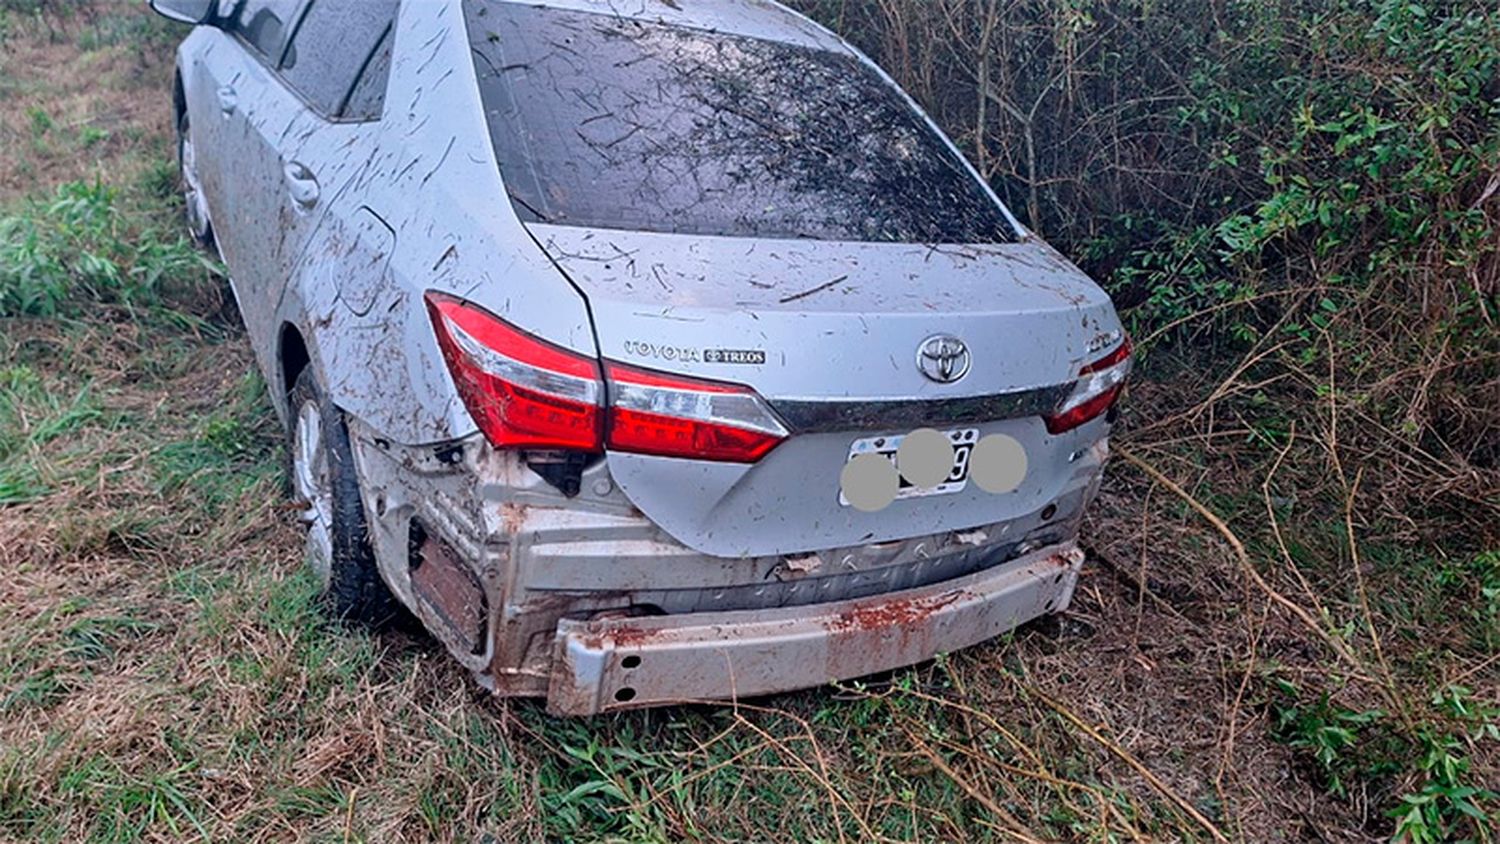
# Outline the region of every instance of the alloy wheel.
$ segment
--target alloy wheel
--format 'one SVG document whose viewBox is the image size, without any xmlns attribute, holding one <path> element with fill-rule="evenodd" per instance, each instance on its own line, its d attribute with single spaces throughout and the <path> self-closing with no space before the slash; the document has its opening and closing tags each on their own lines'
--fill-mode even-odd
<svg viewBox="0 0 1500 844">
<path fill-rule="evenodd" d="M 300 509 L 299 517 L 307 529 L 305 556 L 308 563 L 322 584 L 326 585 L 331 577 L 333 553 L 332 530 L 334 498 L 326 448 L 324 442 L 324 418 L 316 402 L 306 401 L 298 408 L 292 446 L 292 477 Z"/>
</svg>

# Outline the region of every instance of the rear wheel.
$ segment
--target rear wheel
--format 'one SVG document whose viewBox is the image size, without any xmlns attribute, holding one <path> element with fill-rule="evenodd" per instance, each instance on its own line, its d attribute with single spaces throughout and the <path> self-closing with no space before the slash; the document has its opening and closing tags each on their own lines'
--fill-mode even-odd
<svg viewBox="0 0 1500 844">
<path fill-rule="evenodd" d="M 202 191 L 197 164 L 196 150 L 192 139 L 188 114 L 185 110 L 178 118 L 177 137 L 180 171 L 180 184 L 185 206 L 185 218 L 190 238 L 199 248 L 210 249 L 214 244 L 214 235 L 205 198 Z"/>
<path fill-rule="evenodd" d="M 370 542 L 347 430 L 341 412 L 326 399 L 310 366 L 301 372 L 290 395 L 289 470 L 292 492 L 300 505 L 300 517 L 307 529 L 305 559 L 322 586 L 327 610 L 337 618 L 381 627 L 399 616 L 402 609 L 381 578 Z"/>
</svg>

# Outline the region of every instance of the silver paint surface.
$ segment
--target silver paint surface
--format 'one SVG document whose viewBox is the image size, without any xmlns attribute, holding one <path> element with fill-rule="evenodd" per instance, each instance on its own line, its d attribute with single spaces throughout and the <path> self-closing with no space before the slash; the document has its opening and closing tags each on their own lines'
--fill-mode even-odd
<svg viewBox="0 0 1500 844">
<path fill-rule="evenodd" d="M 605 650 L 577 646 L 579 631 L 560 622 L 604 613 L 659 612 L 695 630 L 694 614 L 813 607 L 920 588 L 993 570 L 1015 554 L 1072 540 L 1104 467 L 1108 425 L 1100 419 L 1053 438 L 1038 415 L 1066 395 L 1078 372 L 1121 327 L 1107 296 L 1075 266 L 1013 222 L 1019 242 L 999 245 L 852 243 L 675 235 L 523 223 L 507 198 L 484 116 L 461 3 L 407 0 L 401 6 L 383 117 L 367 124 L 324 121 L 232 37 L 207 26 L 196 27 L 179 48 L 178 62 L 202 190 L 255 354 L 280 415 L 287 420 L 283 337 L 295 330 L 331 400 L 348 418 L 376 557 L 392 592 L 422 617 L 407 570 L 409 527 L 414 517 L 462 556 L 486 594 L 491 641 L 478 653 L 467 643 L 447 641 L 454 656 L 499 694 L 547 695 L 568 688 L 560 712 L 606 710 L 615 668 L 603 665 L 579 689 L 582 656 L 603 659 Z M 782 412 L 794 434 L 755 467 L 612 453 L 586 471 L 580 497 L 566 498 L 539 478 L 518 454 L 495 452 L 478 434 L 444 366 L 422 299 L 427 290 L 459 296 L 540 337 L 581 354 L 751 386 Z M 1014 491 L 996 496 L 972 484 L 959 494 L 897 501 L 875 514 L 839 505 L 839 480 L 854 439 L 959 425 L 1012 438 L 1028 455 L 1026 477 Z M 858 54 L 836 36 L 774 3 L 744 0 L 549 0 L 549 5 L 628 16 Z M 1066 603 L 1072 578 L 1015 581 L 993 609 L 946 615 L 898 656 L 901 664 L 932 656 L 938 646 L 967 644 Z M 959 338 L 971 357 L 964 377 L 939 384 L 916 364 L 921 346 L 937 334 Z M 773 691 L 814 680 L 795 671 L 778 678 L 769 659 L 757 688 Z M 861 670 L 881 662 L 855 650 L 844 667 Z"/>
</svg>

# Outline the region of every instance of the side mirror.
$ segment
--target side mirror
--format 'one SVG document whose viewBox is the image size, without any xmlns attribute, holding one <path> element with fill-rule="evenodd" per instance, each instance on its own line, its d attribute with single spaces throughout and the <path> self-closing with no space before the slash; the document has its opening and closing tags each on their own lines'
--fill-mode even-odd
<svg viewBox="0 0 1500 844">
<path fill-rule="evenodd" d="M 215 0 L 149 0 L 149 4 L 153 11 L 171 20 L 195 25 L 210 22 L 217 4 Z"/>
</svg>

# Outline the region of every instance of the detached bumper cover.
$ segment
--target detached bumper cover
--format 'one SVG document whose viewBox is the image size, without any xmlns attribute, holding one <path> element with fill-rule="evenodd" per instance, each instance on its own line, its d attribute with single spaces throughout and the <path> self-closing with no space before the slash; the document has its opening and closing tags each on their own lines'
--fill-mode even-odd
<svg viewBox="0 0 1500 844">
<path fill-rule="evenodd" d="M 564 620 L 558 624 L 547 709 L 558 715 L 591 715 L 615 710 L 683 702 L 729 700 L 811 687 L 904 667 L 993 638 L 1041 615 L 1064 610 L 1070 601 L 1084 555 L 1073 544 L 1046 548 L 983 572 L 922 588 L 864 599 L 782 609 L 580 621 Z"/>
</svg>

